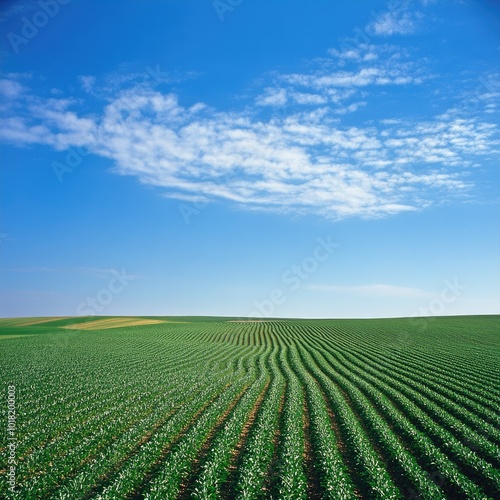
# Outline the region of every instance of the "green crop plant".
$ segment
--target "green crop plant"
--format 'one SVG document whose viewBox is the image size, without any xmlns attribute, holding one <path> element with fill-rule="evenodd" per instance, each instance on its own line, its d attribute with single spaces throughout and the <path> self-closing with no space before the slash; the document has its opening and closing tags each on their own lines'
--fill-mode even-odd
<svg viewBox="0 0 500 500">
<path fill-rule="evenodd" d="M 109 318 L 96 325 L 116 324 L 113 329 L 90 329 L 92 318 L 55 318 L 50 321 L 0 320 L 0 377 L 6 398 L 8 387 L 15 386 L 15 451 L 10 450 L 6 432 L 0 436 L 0 497 L 26 500 L 51 499 L 226 499 L 275 498 L 284 500 L 377 498 L 382 499 L 497 498 L 500 490 L 500 316 L 472 317 L 436 318 L 421 330 L 409 319 L 367 320 L 240 320 L 229 318 L 156 318 L 141 325 L 138 317 L 128 326 L 124 318 Z M 10 461 L 15 463 L 15 489 L 9 491 L 6 472 Z M 0 405 L 0 419 L 7 423 L 7 405 Z"/>
</svg>

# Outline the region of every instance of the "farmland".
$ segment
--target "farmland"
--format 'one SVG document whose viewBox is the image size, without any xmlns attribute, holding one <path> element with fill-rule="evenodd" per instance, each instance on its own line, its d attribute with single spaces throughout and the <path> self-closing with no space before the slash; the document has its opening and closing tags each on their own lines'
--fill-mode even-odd
<svg viewBox="0 0 500 500">
<path fill-rule="evenodd" d="M 1 497 L 25 499 L 152 499 L 159 498 L 232 499 L 269 498 L 466 499 L 500 498 L 500 380 L 500 316 L 370 320 L 294 320 L 240 321 L 236 318 L 44 318 L 0 320 L 2 403 L 1 412 Z M 15 450 L 11 452 L 7 438 L 7 387 L 15 387 Z M 10 493 L 7 473 L 9 456 L 15 457 L 15 488 Z"/>
</svg>

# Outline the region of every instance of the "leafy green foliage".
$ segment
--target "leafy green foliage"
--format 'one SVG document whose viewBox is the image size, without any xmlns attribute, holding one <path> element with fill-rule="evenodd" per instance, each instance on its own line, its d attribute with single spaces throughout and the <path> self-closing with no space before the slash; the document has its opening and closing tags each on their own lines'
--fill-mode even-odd
<svg viewBox="0 0 500 500">
<path fill-rule="evenodd" d="M 8 493 L 6 475 L 1 474 L 0 495 L 19 499 L 218 498 L 342 499 L 355 498 L 495 498 L 500 490 L 500 365 L 499 317 L 430 318 L 424 322 L 405 319 L 385 320 L 276 320 L 247 322 L 217 318 L 164 318 L 168 323 L 98 330 L 74 329 L 90 318 L 58 318 L 29 325 L 26 319 L 0 320 L 0 377 L 6 400 L 7 386 L 16 386 L 16 493 Z M 0 439 L 0 458 L 6 465 L 9 452 L 5 432 Z M 7 422 L 7 407 L 1 406 L 0 418 Z"/>
</svg>

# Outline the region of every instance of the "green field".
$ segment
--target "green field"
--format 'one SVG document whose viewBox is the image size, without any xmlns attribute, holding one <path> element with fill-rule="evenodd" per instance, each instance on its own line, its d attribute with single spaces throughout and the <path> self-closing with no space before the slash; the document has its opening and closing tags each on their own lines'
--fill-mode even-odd
<svg viewBox="0 0 500 500">
<path fill-rule="evenodd" d="M 471 499 L 500 498 L 500 353 L 499 348 L 500 316 L 370 320 L 272 320 L 251 322 L 225 318 L 135 318 L 128 327 L 124 318 L 0 319 L 1 393 L 1 497 L 27 499 L 242 498 L 332 498 Z M 15 386 L 15 440 L 7 441 L 8 386 Z M 8 492 L 9 457 L 14 457 L 15 492 Z"/>
</svg>

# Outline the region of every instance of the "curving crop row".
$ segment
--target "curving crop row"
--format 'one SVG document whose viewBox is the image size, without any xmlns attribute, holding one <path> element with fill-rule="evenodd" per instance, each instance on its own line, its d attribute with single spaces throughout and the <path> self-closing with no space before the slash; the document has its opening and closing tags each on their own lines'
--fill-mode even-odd
<svg viewBox="0 0 500 500">
<path fill-rule="evenodd" d="M 280 405 L 286 381 L 278 368 L 277 360 L 279 348 L 275 345 L 268 362 L 271 380 L 268 392 L 262 403 L 246 442 L 237 476 L 235 488 L 235 498 L 245 499 L 258 498 L 262 493 L 266 475 L 275 451 L 275 435 L 278 428 Z"/>
<path fill-rule="evenodd" d="M 462 473 L 455 463 L 450 460 L 445 454 L 434 445 L 428 435 L 420 432 L 410 423 L 413 417 L 421 421 L 425 418 L 417 407 L 412 406 L 410 401 L 401 409 L 403 413 L 395 412 L 391 412 L 391 400 L 386 400 L 384 405 L 380 406 L 381 413 L 385 416 L 392 417 L 390 421 L 394 428 L 400 431 L 405 428 L 404 437 L 412 437 L 412 449 L 416 451 L 419 450 L 422 458 L 433 458 L 429 463 L 433 465 L 450 484 L 458 494 L 473 498 L 479 495 L 484 495 L 484 492 L 479 488 L 467 477 Z M 320 354 L 316 354 L 323 366 L 331 376 L 339 380 L 338 373 L 345 373 L 346 377 L 354 377 L 356 376 L 341 368 L 338 363 L 334 365 L 335 371 L 328 368 L 328 361 Z M 364 387 L 370 393 L 376 392 L 376 384 L 370 385 Z M 389 394 L 397 398 L 401 396 L 395 390 Z M 344 383 L 344 388 L 347 389 L 348 383 Z"/>
<path fill-rule="evenodd" d="M 256 402 L 264 396 L 268 386 L 267 373 L 262 370 L 261 375 L 254 385 L 247 391 L 238 403 L 232 414 L 215 438 L 208 452 L 194 485 L 191 497 L 197 499 L 217 499 L 221 497 L 221 488 L 228 476 L 234 449 L 238 442 L 251 412 Z"/>
<path fill-rule="evenodd" d="M 306 368 L 316 379 L 325 393 L 337 418 L 345 444 L 351 450 L 356 450 L 356 455 L 353 459 L 353 464 L 355 468 L 355 473 L 359 476 L 361 487 L 373 498 L 396 499 L 401 498 L 401 494 L 382 460 L 375 450 L 369 438 L 339 389 L 329 377 L 325 375 L 315 362 L 307 348 L 301 347 L 298 351 Z"/>
<path fill-rule="evenodd" d="M 355 488 L 350 474 L 339 449 L 338 441 L 333 429 L 324 398 L 315 380 L 305 368 L 300 359 L 297 349 L 294 345 L 290 350 L 290 359 L 292 367 L 305 390 L 307 405 L 307 411 L 310 418 L 312 441 L 315 458 L 315 465 L 319 476 L 324 498 L 337 500 L 355 497 Z"/>
<path fill-rule="evenodd" d="M 280 435 L 281 439 L 278 451 L 279 463 L 277 476 L 276 495 L 283 500 L 298 500 L 307 498 L 307 479 L 304 469 L 305 440 L 304 433 L 303 409 L 305 401 L 302 387 L 299 380 L 289 365 L 289 347 L 283 347 L 279 359 L 280 367 L 287 381 L 284 404 L 282 412 L 282 429 Z"/>
</svg>

